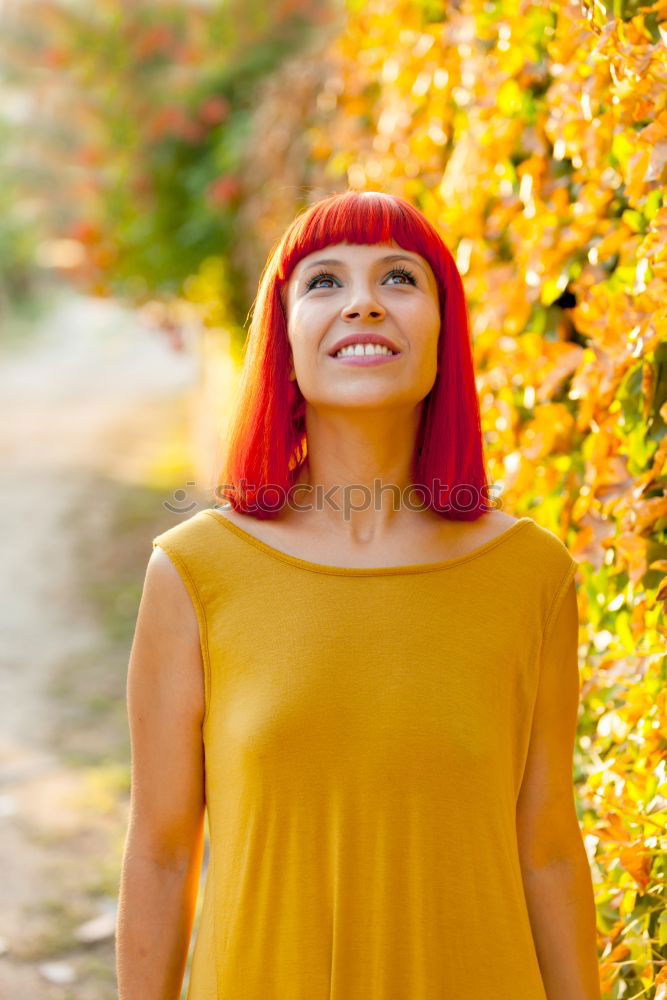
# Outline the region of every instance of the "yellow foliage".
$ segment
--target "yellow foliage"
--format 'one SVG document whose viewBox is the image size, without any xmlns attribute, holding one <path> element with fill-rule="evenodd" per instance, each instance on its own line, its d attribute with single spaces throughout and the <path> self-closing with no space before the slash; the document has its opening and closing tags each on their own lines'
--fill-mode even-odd
<svg viewBox="0 0 667 1000">
<path fill-rule="evenodd" d="M 508 509 L 533 516 L 561 536 L 581 565 L 578 590 L 581 616 L 582 726 L 576 751 L 583 827 L 594 840 L 602 982 L 606 996 L 638 995 L 652 980 L 651 940 L 656 941 L 665 871 L 651 860 L 664 846 L 667 632 L 662 619 L 667 592 L 667 349 L 667 55 L 667 0 L 661 0 L 622 20 L 617 12 L 639 5 L 602 3 L 462 0 L 433 21 L 433 5 L 394 0 L 352 5 L 340 35 L 286 68 L 257 112 L 245 179 L 244 230 L 261 224 L 266 236 L 257 253 L 257 270 L 274 237 L 306 201 L 348 186 L 385 190 L 412 199 L 437 226 L 461 269 L 468 298 L 489 467 Z M 285 154 L 270 160 L 261 153 L 279 128 Z M 305 136 L 305 156 L 290 157 L 286 130 L 297 144 Z"/>
</svg>

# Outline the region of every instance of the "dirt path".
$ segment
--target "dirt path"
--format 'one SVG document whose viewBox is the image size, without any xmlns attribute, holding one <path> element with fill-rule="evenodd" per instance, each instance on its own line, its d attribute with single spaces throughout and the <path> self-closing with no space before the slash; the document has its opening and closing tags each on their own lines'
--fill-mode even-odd
<svg viewBox="0 0 667 1000">
<path fill-rule="evenodd" d="M 51 309 L 24 341 L 3 348 L 0 369 L 0 445 L 4 482 L 0 498 L 2 568 L 0 587 L 0 861 L 3 872 L 0 912 L 0 996 L 36 1000 L 106 1000 L 115 996 L 114 928 L 118 867 L 126 825 L 129 741 L 124 704 L 127 657 L 153 528 L 166 526 L 161 501 L 169 498 L 166 473 L 156 487 L 156 470 L 175 436 L 187 434 L 189 390 L 197 377 L 193 357 L 173 351 L 162 334 L 148 330 L 133 314 L 109 303 L 60 294 Z"/>
</svg>

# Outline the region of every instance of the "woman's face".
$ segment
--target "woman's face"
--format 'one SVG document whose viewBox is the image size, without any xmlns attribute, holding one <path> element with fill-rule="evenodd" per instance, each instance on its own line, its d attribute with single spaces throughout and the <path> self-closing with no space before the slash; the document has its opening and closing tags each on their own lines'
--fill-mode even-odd
<svg viewBox="0 0 667 1000">
<path fill-rule="evenodd" d="M 301 393 L 311 405 L 345 406 L 363 408 L 392 404 L 417 405 L 430 392 L 436 377 L 440 317 L 437 287 L 432 270 L 425 258 L 415 252 L 404 250 L 393 241 L 391 245 L 334 244 L 302 258 L 293 270 L 283 294 L 294 371 Z M 360 348 L 354 347 L 355 357 L 333 357 L 337 343 L 350 335 L 386 338 L 395 352 L 394 356 L 384 355 L 359 355 Z"/>
</svg>

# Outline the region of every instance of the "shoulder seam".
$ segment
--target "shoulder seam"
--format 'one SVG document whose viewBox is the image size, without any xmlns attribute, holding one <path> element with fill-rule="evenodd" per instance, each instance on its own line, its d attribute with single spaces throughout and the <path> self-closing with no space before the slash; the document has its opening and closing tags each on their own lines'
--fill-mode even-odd
<svg viewBox="0 0 667 1000">
<path fill-rule="evenodd" d="M 557 588 L 549 610 L 547 614 L 544 626 L 542 632 L 542 642 L 544 642 L 550 625 L 556 614 L 570 581 L 574 576 L 578 568 L 578 563 L 570 556 L 570 562 L 560 583 Z"/>
</svg>

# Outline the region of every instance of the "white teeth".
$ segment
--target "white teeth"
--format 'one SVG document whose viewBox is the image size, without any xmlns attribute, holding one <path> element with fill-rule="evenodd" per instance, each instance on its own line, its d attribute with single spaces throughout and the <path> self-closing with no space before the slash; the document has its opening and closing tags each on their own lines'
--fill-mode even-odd
<svg viewBox="0 0 667 1000">
<path fill-rule="evenodd" d="M 363 355 L 386 354 L 390 355 L 394 353 L 390 349 L 383 345 L 370 343 L 363 344 L 359 344 L 349 345 L 343 348 L 333 356 L 337 357 L 356 356 Z"/>
</svg>

